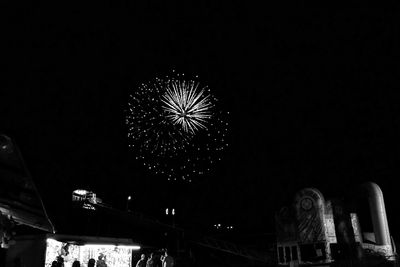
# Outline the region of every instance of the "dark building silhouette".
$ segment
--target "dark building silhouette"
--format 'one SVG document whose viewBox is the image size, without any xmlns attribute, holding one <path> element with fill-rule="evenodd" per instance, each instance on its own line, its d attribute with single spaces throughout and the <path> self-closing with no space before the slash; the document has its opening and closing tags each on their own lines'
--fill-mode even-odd
<svg viewBox="0 0 400 267">
<path fill-rule="evenodd" d="M 366 195 L 362 200 L 368 199 L 367 203 L 353 204 L 362 199 L 356 199 L 352 205 L 341 199 L 326 200 L 321 192 L 314 188 L 306 188 L 299 191 L 295 196 L 291 206 L 282 208 L 276 218 L 278 264 L 287 265 L 294 262 L 299 264 L 326 263 L 333 263 L 344 260 L 351 260 L 372 262 L 373 258 L 385 261 L 394 261 L 395 249 L 389 231 L 382 191 L 377 184 L 370 182 L 362 185 L 357 192 Z M 369 205 L 370 215 L 374 232 L 362 232 L 362 224 L 357 213 L 357 207 Z"/>
</svg>

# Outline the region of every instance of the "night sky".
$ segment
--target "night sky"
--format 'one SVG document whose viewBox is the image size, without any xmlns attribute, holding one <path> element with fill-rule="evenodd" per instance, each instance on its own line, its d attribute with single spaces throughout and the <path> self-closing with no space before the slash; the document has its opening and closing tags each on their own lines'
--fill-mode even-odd
<svg viewBox="0 0 400 267">
<path fill-rule="evenodd" d="M 219 4 L 191 6 L 146 5 L 137 3 L 130 8 L 114 9 L 88 14 L 77 11 L 69 14 L 37 8 L 10 12 L 1 33 L 2 74 L 0 94 L 0 130 L 15 139 L 22 153 L 51 216 L 57 221 L 65 207 L 70 204 L 72 190 L 79 188 L 93 190 L 105 202 L 124 210 L 127 195 L 133 195 L 132 209 L 154 217 L 162 216 L 166 205 L 177 208 L 177 223 L 210 226 L 216 223 L 232 224 L 242 231 L 274 232 L 274 213 L 291 200 L 297 190 L 309 186 L 319 188 L 327 198 L 345 194 L 354 186 L 363 181 L 376 181 L 383 189 L 392 236 L 398 236 L 396 226 L 400 221 L 396 208 L 400 159 L 399 50 L 399 15 L 393 11 L 354 9 L 333 11 L 321 10 L 265 10 L 258 7 Z M 198 178 L 191 184 L 166 182 L 166 178 L 151 175 L 136 159 L 129 149 L 124 115 L 129 95 L 141 83 L 173 70 L 199 76 L 220 100 L 220 108 L 230 112 L 229 146 L 223 158 L 210 175 Z"/>
</svg>

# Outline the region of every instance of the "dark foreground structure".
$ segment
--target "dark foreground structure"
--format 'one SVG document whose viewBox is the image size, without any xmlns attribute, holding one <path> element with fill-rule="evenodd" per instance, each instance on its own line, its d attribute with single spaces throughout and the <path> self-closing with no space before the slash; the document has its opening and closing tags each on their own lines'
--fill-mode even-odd
<svg viewBox="0 0 400 267">
<path fill-rule="evenodd" d="M 174 257 L 176 267 L 183 266 L 199 267 L 204 266 L 210 267 L 217 266 L 274 266 L 275 259 L 272 255 L 273 247 L 266 249 L 263 245 L 248 248 L 247 245 L 237 245 L 237 240 L 219 240 L 209 236 L 200 229 L 185 229 L 150 218 L 140 213 L 116 209 L 101 201 L 94 192 L 83 190 L 73 190 L 71 205 L 64 205 L 60 212 L 62 216 L 57 217 L 60 221 L 54 220 L 55 227 L 47 214 L 44 203 L 26 166 L 15 142 L 9 137 L 0 133 L 0 267 L 27 266 L 31 267 L 50 266 L 55 261 L 62 261 L 65 267 L 72 266 L 74 261 L 79 260 L 82 266 L 86 266 L 90 259 L 98 260 L 103 257 L 109 267 L 135 266 L 143 253 L 148 256 L 151 252 L 158 258 L 166 248 L 170 255 Z M 271 238 L 270 245 L 275 242 Z"/>
<path fill-rule="evenodd" d="M 66 267 L 71 266 L 74 261 L 79 260 L 84 267 L 90 259 L 106 260 L 110 266 L 135 266 L 141 255 L 153 253 L 158 256 L 165 247 L 175 259 L 175 266 L 207 267 L 220 266 L 239 267 L 279 266 L 397 266 L 397 255 L 393 239 L 390 234 L 382 191 L 376 183 L 365 183 L 345 198 L 325 199 L 322 193 L 314 188 L 306 188 L 297 192 L 290 206 L 282 208 L 276 218 L 276 243 L 261 235 L 261 242 L 246 242 L 237 236 L 227 240 L 219 240 L 198 229 L 182 228 L 164 223 L 135 212 L 118 210 L 104 203 L 92 191 L 80 190 L 73 191 L 71 205 L 63 209 L 63 214 L 67 214 L 59 224 L 63 229 L 56 233 L 55 228 L 46 211 L 38 191 L 17 147 L 11 138 L 0 134 L 0 266 L 50 266 L 55 260 L 62 260 Z"/>
<path fill-rule="evenodd" d="M 277 233 L 277 256 L 278 264 L 282 266 L 318 266 L 322 265 L 333 266 L 395 266 L 396 251 L 393 239 L 390 234 L 387 220 L 383 194 L 379 186 L 371 181 L 360 186 L 349 199 L 336 199 L 326 200 L 321 192 L 314 188 L 305 188 L 297 193 L 291 206 L 282 208 L 276 217 Z"/>
</svg>

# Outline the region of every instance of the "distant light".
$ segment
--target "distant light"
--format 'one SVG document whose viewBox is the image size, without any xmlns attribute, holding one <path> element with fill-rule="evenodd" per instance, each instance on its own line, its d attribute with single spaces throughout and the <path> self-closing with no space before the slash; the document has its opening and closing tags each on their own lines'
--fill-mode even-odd
<svg viewBox="0 0 400 267">
<path fill-rule="evenodd" d="M 89 193 L 87 190 L 79 189 L 75 190 L 74 189 L 73 193 L 79 195 L 84 196 Z"/>
<path fill-rule="evenodd" d="M 11 139 L 7 136 L 3 135 L 0 135 L 0 146 L 2 151 L 6 153 L 11 153 L 13 152 L 12 143 Z"/>
<path fill-rule="evenodd" d="M 131 200 L 131 196 L 128 196 L 128 200 Z"/>
<path fill-rule="evenodd" d="M 166 207 L 166 215 L 168 215 L 169 211 L 168 207 L 167 209 Z"/>
<path fill-rule="evenodd" d="M 96 208 L 90 204 L 86 203 L 85 202 L 82 206 L 83 209 L 92 210 L 96 210 Z"/>
<path fill-rule="evenodd" d="M 172 209 L 172 215 L 175 215 L 175 209 Z"/>
</svg>

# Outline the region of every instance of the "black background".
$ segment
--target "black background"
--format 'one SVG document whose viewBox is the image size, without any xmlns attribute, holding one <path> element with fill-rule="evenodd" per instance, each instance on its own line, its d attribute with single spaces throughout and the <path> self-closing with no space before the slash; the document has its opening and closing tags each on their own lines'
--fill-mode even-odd
<svg viewBox="0 0 400 267">
<path fill-rule="evenodd" d="M 391 233 L 396 237 L 396 225 L 400 222 L 397 213 L 397 178 L 399 174 L 399 72 L 399 16 L 394 10 L 364 9 L 347 9 L 332 11 L 317 9 L 273 10 L 256 6 L 233 4 L 200 4 L 196 6 L 163 4 L 135 3 L 120 7 L 84 12 L 79 8 L 67 13 L 62 9 L 35 8 L 8 10 L 2 28 L 2 80 L 0 90 L 0 130 L 14 138 L 19 146 L 53 220 L 61 221 L 65 207 L 70 204 L 72 189 L 83 188 L 93 190 L 105 202 L 124 210 L 128 194 L 133 196 L 132 209 L 160 218 L 167 206 L 177 208 L 177 223 L 198 224 L 209 228 L 216 223 L 232 224 L 240 231 L 274 232 L 274 213 L 284 204 L 290 202 L 294 193 L 301 188 L 310 186 L 319 188 L 326 197 L 341 196 L 362 181 L 376 181 L 384 192 Z M 168 183 L 165 178 L 151 176 L 128 149 L 124 116 L 129 94 L 142 82 L 167 73 L 173 69 L 188 74 L 199 75 L 201 80 L 208 84 L 220 101 L 221 108 L 230 112 L 230 145 L 222 161 L 212 173 L 190 184 Z"/>
</svg>

